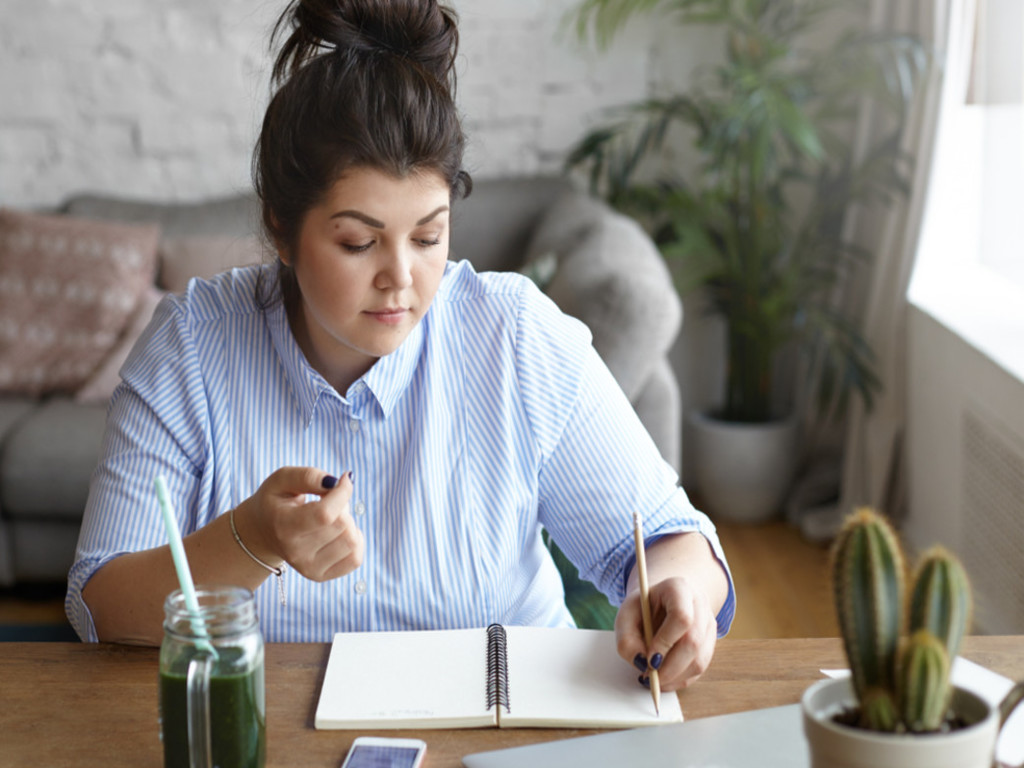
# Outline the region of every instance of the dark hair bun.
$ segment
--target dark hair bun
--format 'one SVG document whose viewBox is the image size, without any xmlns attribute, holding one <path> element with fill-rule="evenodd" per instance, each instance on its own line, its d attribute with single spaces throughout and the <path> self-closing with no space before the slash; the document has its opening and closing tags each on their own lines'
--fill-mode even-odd
<svg viewBox="0 0 1024 768">
<path fill-rule="evenodd" d="M 454 86 L 454 61 L 458 44 L 457 16 L 454 11 L 433 0 L 292 0 L 273 31 L 275 40 L 287 24 L 292 31 L 279 53 L 273 74 L 278 81 L 288 78 L 309 61 L 321 55 L 332 53 L 342 56 L 374 56 L 391 54 L 414 62 L 429 72 L 440 82 Z"/>
</svg>

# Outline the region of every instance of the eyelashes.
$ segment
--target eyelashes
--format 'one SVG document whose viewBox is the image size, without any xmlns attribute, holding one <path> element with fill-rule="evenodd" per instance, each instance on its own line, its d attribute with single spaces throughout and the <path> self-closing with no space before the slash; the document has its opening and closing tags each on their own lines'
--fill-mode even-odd
<svg viewBox="0 0 1024 768">
<path fill-rule="evenodd" d="M 345 251 L 352 254 L 358 254 L 367 251 L 373 244 L 372 242 L 364 244 L 356 245 L 344 243 L 340 243 L 340 247 Z"/>
<path fill-rule="evenodd" d="M 364 253 L 374 246 L 375 241 L 371 241 L 363 244 L 353 244 L 343 243 L 339 244 L 342 249 L 348 253 L 355 254 Z M 424 249 L 434 247 L 441 244 L 441 237 L 433 239 L 418 239 L 413 241 L 417 246 Z"/>
</svg>

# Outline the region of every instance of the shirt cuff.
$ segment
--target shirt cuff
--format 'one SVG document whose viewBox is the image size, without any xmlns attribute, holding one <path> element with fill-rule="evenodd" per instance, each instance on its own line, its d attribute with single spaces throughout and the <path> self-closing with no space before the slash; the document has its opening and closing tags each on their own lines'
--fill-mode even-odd
<svg viewBox="0 0 1024 768">
<path fill-rule="evenodd" d="M 698 533 L 704 536 L 710 545 L 717 561 L 721 567 L 727 579 L 728 591 L 726 599 L 716 617 L 718 639 L 724 637 L 728 632 L 734 619 L 736 601 L 734 584 L 729 567 L 713 524 L 709 523 L 700 523 L 696 528 L 666 531 L 645 538 L 644 545 L 646 549 L 665 536 L 680 533 Z M 625 563 L 623 573 L 623 590 L 635 564 L 636 558 L 635 554 L 630 554 Z"/>
<path fill-rule="evenodd" d="M 98 636 L 91 613 L 82 596 L 82 590 L 90 578 L 100 566 L 85 562 L 79 562 L 74 566 L 69 574 L 69 584 L 65 602 L 65 612 L 72 627 L 83 642 L 98 642 Z"/>
</svg>

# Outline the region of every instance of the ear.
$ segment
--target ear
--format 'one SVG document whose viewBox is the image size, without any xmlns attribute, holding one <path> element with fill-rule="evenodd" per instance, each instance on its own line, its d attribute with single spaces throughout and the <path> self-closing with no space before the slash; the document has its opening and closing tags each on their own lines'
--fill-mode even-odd
<svg viewBox="0 0 1024 768">
<path fill-rule="evenodd" d="M 291 260 L 288 248 L 278 234 L 280 230 L 276 216 L 270 212 L 270 228 L 265 225 L 264 229 L 280 260 L 286 266 L 293 266 Z"/>
</svg>

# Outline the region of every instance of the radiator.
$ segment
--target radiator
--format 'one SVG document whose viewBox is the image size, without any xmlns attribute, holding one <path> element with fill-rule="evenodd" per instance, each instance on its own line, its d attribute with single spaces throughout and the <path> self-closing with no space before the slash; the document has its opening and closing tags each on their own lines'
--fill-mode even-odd
<svg viewBox="0 0 1024 768">
<path fill-rule="evenodd" d="M 967 402 L 961 417 L 962 439 L 962 544 L 960 553 L 972 583 L 976 605 L 974 631 L 981 634 L 1024 634 L 1024 436 L 1015 433 L 1007 425 L 1007 421 L 978 403 Z"/>
</svg>

